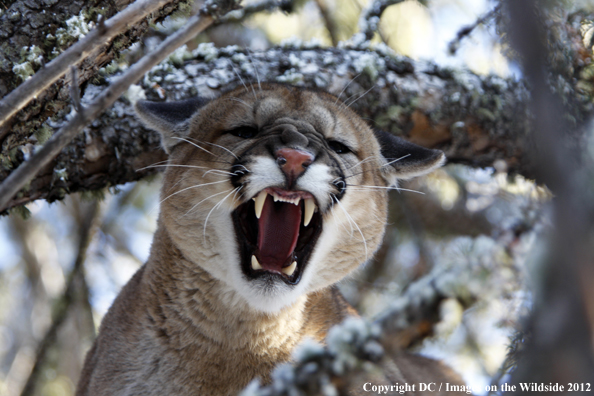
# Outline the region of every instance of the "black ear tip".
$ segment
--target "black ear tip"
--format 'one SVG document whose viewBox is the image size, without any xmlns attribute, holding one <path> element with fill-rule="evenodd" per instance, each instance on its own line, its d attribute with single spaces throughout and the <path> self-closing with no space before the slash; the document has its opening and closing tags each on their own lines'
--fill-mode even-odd
<svg viewBox="0 0 594 396">
<path fill-rule="evenodd" d="M 431 164 L 432 166 L 443 165 L 447 161 L 445 154 L 442 150 L 436 149 L 431 149 L 409 143 L 407 146 L 407 150 L 412 155 L 408 158 L 408 161 L 423 162 L 427 164 Z"/>
<path fill-rule="evenodd" d="M 431 153 L 430 158 L 433 159 L 437 159 L 441 157 L 443 157 L 445 160 L 445 154 L 442 150 L 436 149 L 426 149 L 429 150 Z"/>
<path fill-rule="evenodd" d="M 447 161 L 447 158 L 445 154 L 442 150 L 433 149 L 432 151 L 433 153 L 432 159 L 434 160 L 436 164 L 444 165 Z"/>
<path fill-rule="evenodd" d="M 135 103 L 134 107 L 137 113 L 141 114 L 145 114 L 158 113 L 158 105 L 162 102 L 156 102 L 148 100 L 140 100 Z"/>
<path fill-rule="evenodd" d="M 137 111 L 139 111 L 146 110 L 148 102 L 149 103 L 151 102 L 147 100 L 138 100 L 135 104 L 134 106 Z"/>
<path fill-rule="evenodd" d="M 169 123 L 173 125 L 182 123 L 191 118 L 201 107 L 207 103 L 207 100 L 202 98 L 193 98 L 182 101 L 163 102 L 143 100 L 137 102 L 135 108 L 140 116 L 153 119 L 159 119 L 163 122 Z"/>
</svg>

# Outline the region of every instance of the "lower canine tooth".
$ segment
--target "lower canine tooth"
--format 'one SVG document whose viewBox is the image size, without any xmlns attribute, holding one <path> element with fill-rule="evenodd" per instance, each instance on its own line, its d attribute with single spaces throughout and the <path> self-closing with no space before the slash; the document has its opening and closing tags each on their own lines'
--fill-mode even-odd
<svg viewBox="0 0 594 396">
<path fill-rule="evenodd" d="M 297 266 L 297 262 L 295 260 L 290 266 L 283 268 L 282 267 L 282 272 L 287 275 L 290 276 L 292 276 L 295 271 Z"/>
<path fill-rule="evenodd" d="M 258 270 L 262 269 L 262 267 L 255 256 L 256 255 L 252 255 L 251 260 L 251 265 L 253 270 Z"/>
</svg>

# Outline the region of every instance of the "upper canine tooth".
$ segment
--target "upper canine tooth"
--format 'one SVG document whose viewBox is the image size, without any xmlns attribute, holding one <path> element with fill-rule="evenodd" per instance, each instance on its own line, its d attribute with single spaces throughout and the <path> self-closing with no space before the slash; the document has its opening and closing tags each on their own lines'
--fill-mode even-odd
<svg viewBox="0 0 594 396">
<path fill-rule="evenodd" d="M 312 218 L 314 211 L 316 208 L 316 206 L 313 198 L 308 198 L 304 200 L 304 210 L 305 208 L 304 217 L 304 226 L 308 226 Z"/>
<path fill-rule="evenodd" d="M 283 273 L 289 276 L 292 276 L 295 271 L 297 266 L 297 262 L 295 261 L 289 266 L 281 269 Z"/>
<path fill-rule="evenodd" d="M 255 199 L 255 213 L 257 218 L 259 219 L 261 215 L 263 206 L 266 199 L 267 195 L 266 191 L 261 191 L 257 196 Z"/>
<path fill-rule="evenodd" d="M 262 267 L 255 256 L 256 255 L 252 255 L 251 260 L 251 265 L 253 270 L 258 270 L 262 269 Z"/>
</svg>

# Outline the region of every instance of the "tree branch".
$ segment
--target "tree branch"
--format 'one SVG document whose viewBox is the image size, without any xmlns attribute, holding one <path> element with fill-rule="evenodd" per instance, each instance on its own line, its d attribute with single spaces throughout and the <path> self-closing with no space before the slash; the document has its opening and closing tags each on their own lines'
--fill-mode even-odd
<svg viewBox="0 0 594 396">
<path fill-rule="evenodd" d="M 547 49 L 544 41 L 544 25 L 537 15 L 537 2 L 533 0 L 510 0 L 505 3 L 511 20 L 510 29 L 513 44 L 520 57 L 523 70 L 532 90 L 530 103 L 533 114 L 534 132 L 530 138 L 534 143 L 529 146 L 538 173 L 555 194 L 553 202 L 554 214 L 554 224 L 548 251 L 548 256 L 540 269 L 541 286 L 535 290 L 535 305 L 527 328 L 532 336 L 513 376 L 514 382 L 556 383 L 560 384 L 592 382 L 594 378 L 594 325 L 586 309 L 591 309 L 591 286 L 594 281 L 591 268 L 594 261 L 594 249 L 591 238 L 594 227 L 594 193 L 583 187 L 593 182 L 594 166 L 591 155 L 582 155 L 581 151 L 585 144 L 572 141 L 573 131 L 564 118 L 565 110 L 558 96 L 553 94 L 548 83 L 547 72 Z M 540 15 L 545 14 L 544 10 L 540 8 Z"/>
<path fill-rule="evenodd" d="M 486 13 L 482 16 L 477 19 L 472 25 L 466 26 L 459 30 L 456 36 L 448 45 L 448 50 L 451 55 L 455 55 L 459 47 L 462 40 L 468 36 L 480 25 L 484 24 L 491 19 L 495 17 L 496 13 L 498 13 L 500 9 L 500 5 L 497 5 L 496 7 Z"/>
<path fill-rule="evenodd" d="M 241 84 L 236 71 L 244 81 L 256 81 L 255 67 L 263 80 L 281 82 L 339 93 L 348 85 L 341 98 L 352 101 L 369 91 L 351 106 L 363 117 L 371 120 L 371 126 L 403 136 L 416 143 L 445 150 L 450 161 L 480 166 L 491 166 L 496 159 L 504 160 L 512 171 L 524 170 L 521 141 L 526 132 L 526 110 L 522 101 L 526 91 L 520 83 L 491 76 L 480 77 L 468 72 L 454 72 L 426 62 L 417 62 L 395 55 L 383 46 L 374 51 L 367 48 L 326 49 L 304 43 L 275 48 L 262 52 L 252 52 L 253 63 L 245 52 L 232 48 L 217 49 L 205 44 L 190 53 L 181 54 L 154 69 L 142 80 L 141 85 L 148 99 L 163 100 L 164 92 L 171 101 L 198 95 L 212 97 Z M 165 154 L 155 149 L 160 145 L 158 136 L 142 127 L 135 118 L 133 109 L 126 100 L 120 100 L 115 111 L 106 113 L 89 127 L 85 139 L 80 138 L 68 151 L 31 183 L 30 188 L 10 202 L 10 207 L 43 197 L 52 200 L 61 198 L 65 193 L 85 189 L 94 189 L 138 179 L 154 170 L 135 171 L 165 158 Z M 65 169 L 69 178 L 57 182 L 54 169 Z M 96 155 L 88 155 L 91 148 L 100 150 Z M 0 155 L 10 154 L 5 150 Z"/>
<path fill-rule="evenodd" d="M 272 11 L 277 8 L 279 8 L 285 12 L 291 12 L 293 5 L 293 0 L 261 0 L 258 2 L 252 2 L 235 11 L 229 13 L 215 22 L 215 25 L 219 25 L 227 23 L 238 23 L 250 16 L 256 13 L 264 11 Z"/>
<path fill-rule="evenodd" d="M 198 95 L 214 97 L 241 84 L 236 71 L 245 82 L 256 81 L 255 67 L 263 80 L 328 91 L 338 95 L 350 81 L 341 99 L 354 98 L 373 88 L 352 106 L 372 127 L 385 130 L 425 146 L 444 150 L 450 162 L 479 167 L 493 166 L 498 161 L 511 173 L 520 173 L 529 178 L 535 177 L 531 162 L 526 154 L 525 137 L 531 127 L 531 116 L 526 105 L 528 94 L 523 82 L 491 76 L 479 76 L 464 70 L 454 70 L 426 62 L 418 62 L 395 54 L 382 44 L 375 47 L 365 43 L 358 45 L 347 43 L 340 48 L 322 48 L 316 44 L 295 42 L 261 52 L 252 52 L 253 63 L 246 52 L 233 47 L 217 49 L 206 43 L 190 53 L 181 51 L 147 74 L 139 85 L 150 100 L 178 100 Z M 140 125 L 128 100 L 123 98 L 85 129 L 85 134 L 76 138 L 57 158 L 42 169 L 36 178 L 6 205 L 11 207 L 42 198 L 52 202 L 72 192 L 93 190 L 137 180 L 158 170 L 146 166 L 166 159 L 166 154 L 160 150 L 159 136 Z M 36 147 L 37 141 L 30 136 L 32 130 L 52 131 L 62 126 L 68 110 L 45 105 L 44 112 L 16 125 L 0 147 L 0 181 L 9 176 L 11 170 L 24 161 Z M 107 76 L 88 84 L 83 102 L 88 104 L 113 76 Z M 584 105 L 580 109 L 579 119 L 587 118 L 591 108 Z M 572 45 L 581 45 L 581 37 L 570 36 Z M 580 47 L 572 50 L 591 55 L 591 49 Z M 575 64 L 576 73 L 588 65 Z M 576 77 L 572 84 L 588 83 Z M 29 105 L 23 112 L 32 112 Z"/>
<path fill-rule="evenodd" d="M 214 18 L 206 12 L 201 13 L 189 19 L 185 26 L 174 34 L 170 36 L 153 52 L 147 55 L 131 67 L 89 105 L 75 116 L 66 126 L 60 129 L 30 160 L 25 162 L 0 185 L 0 211 L 4 210 L 12 197 L 22 188 L 72 140 L 83 128 L 117 100 L 128 88 L 132 84 L 138 80 L 154 66 L 164 59 L 176 49 L 201 32 L 213 23 Z M 229 9 L 224 9 L 221 3 L 221 10 L 215 8 L 216 12 L 227 13 Z"/>
<path fill-rule="evenodd" d="M 0 101 L 0 127 L 35 97 L 61 77 L 67 71 L 70 66 L 78 64 L 82 60 L 93 53 L 98 51 L 113 38 L 151 13 L 160 8 L 172 0 L 139 0 L 103 23 L 96 28 L 43 68 Z M 9 132 L 5 129 L 4 131 L 0 130 L 0 141 Z"/>
<path fill-rule="evenodd" d="M 326 0 L 315 0 L 321 15 L 324 21 L 325 26 L 330 36 L 333 46 L 337 45 L 339 41 L 338 36 L 338 28 L 335 22 L 334 23 L 334 18 L 331 12 L 330 13 L 330 8 Z"/>
<path fill-rule="evenodd" d="M 359 20 L 359 28 L 364 37 L 365 41 L 370 41 L 373 37 L 374 33 L 378 30 L 380 19 L 385 9 L 392 5 L 398 4 L 406 0 L 374 0 L 362 13 Z M 418 1 L 422 4 L 425 4 L 425 1 Z"/>
</svg>

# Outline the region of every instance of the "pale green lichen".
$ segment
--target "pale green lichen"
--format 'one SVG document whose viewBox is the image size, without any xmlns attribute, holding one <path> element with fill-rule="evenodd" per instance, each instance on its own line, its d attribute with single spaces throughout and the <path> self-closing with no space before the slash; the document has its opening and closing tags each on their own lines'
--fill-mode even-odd
<svg viewBox="0 0 594 396">
<path fill-rule="evenodd" d="M 186 45 L 182 45 L 182 46 L 176 49 L 168 58 L 168 62 L 169 62 L 176 67 L 180 67 L 183 66 L 184 62 L 192 58 L 193 54 L 189 52 Z"/>
<path fill-rule="evenodd" d="M 9 214 L 19 216 L 21 219 L 26 220 L 31 217 L 31 211 L 30 213 L 29 209 L 24 206 L 15 206 L 9 210 Z"/>
<path fill-rule="evenodd" d="M 48 125 L 44 123 L 41 127 L 34 132 L 34 135 L 37 140 L 38 144 L 43 144 L 52 137 L 53 133 L 53 128 L 52 128 Z"/>
<path fill-rule="evenodd" d="M 66 28 L 60 28 L 56 30 L 56 34 L 57 44 L 62 47 L 67 45 L 74 41 L 75 41 L 89 33 L 90 29 L 89 23 L 86 22 L 84 14 L 82 12 L 77 16 L 73 16 L 66 21 Z"/>
<path fill-rule="evenodd" d="M 22 52 L 21 50 L 21 55 L 25 62 L 26 61 L 31 62 L 35 64 L 40 65 L 43 63 L 43 50 L 37 46 L 33 45 L 29 47 L 23 47 Z"/>
<path fill-rule="evenodd" d="M 20 54 L 22 63 L 17 64 L 13 66 L 12 71 L 24 81 L 29 77 L 35 73 L 35 66 L 40 66 L 43 62 L 43 52 L 38 46 L 32 45 L 31 47 L 27 46 L 22 48 Z"/>
<path fill-rule="evenodd" d="M 248 59 L 246 55 L 242 53 L 235 53 L 231 58 L 231 59 L 234 63 L 241 64 L 242 64 L 248 61 Z"/>
<path fill-rule="evenodd" d="M 8 156 L 0 154 L 0 167 L 1 165 L 4 170 L 11 170 L 12 168 L 12 162 Z"/>
<path fill-rule="evenodd" d="M 53 177 L 54 181 L 60 180 L 65 181 L 68 179 L 68 175 L 67 170 L 66 168 L 62 168 L 60 169 L 55 169 L 54 172 Z"/>
<path fill-rule="evenodd" d="M 193 13 L 193 1 L 180 1 L 177 5 L 178 9 L 172 14 L 171 13 L 171 18 L 186 18 L 190 17 Z"/>
<path fill-rule="evenodd" d="M 375 81 L 379 75 L 385 68 L 385 61 L 377 56 L 376 54 L 370 53 L 364 53 L 354 60 L 353 65 L 354 69 L 359 73 L 364 73 L 368 75 L 372 81 Z"/>
<path fill-rule="evenodd" d="M 303 82 L 304 78 L 303 74 L 298 72 L 293 69 L 289 69 L 291 70 L 286 71 L 283 75 L 276 77 L 276 81 L 283 83 L 295 84 L 299 84 Z"/>
<path fill-rule="evenodd" d="M 124 95 L 130 102 L 133 106 L 134 105 L 140 100 L 144 100 L 146 99 L 146 95 L 144 90 L 141 86 L 133 84 L 128 88 L 128 89 Z"/>
<path fill-rule="evenodd" d="M 95 201 L 103 201 L 105 198 L 105 189 L 99 189 L 97 190 L 92 190 L 82 191 L 80 194 L 81 199 L 84 201 L 90 202 Z"/>
<path fill-rule="evenodd" d="M 114 60 L 102 68 L 99 69 L 99 73 L 104 76 L 115 74 L 116 72 L 120 70 L 120 66 L 118 62 Z"/>
<path fill-rule="evenodd" d="M 206 62 L 216 59 L 219 55 L 219 51 L 214 44 L 209 42 L 210 43 L 203 43 L 199 44 L 197 48 L 192 51 L 191 55 L 196 58 L 204 58 Z"/>
<path fill-rule="evenodd" d="M 19 77 L 24 81 L 35 73 L 33 67 L 30 62 L 23 62 L 25 63 L 18 64 L 13 66 L 12 71 L 13 73 Z"/>
</svg>

